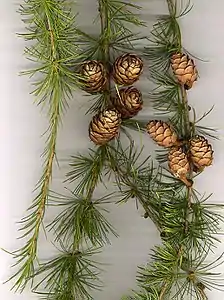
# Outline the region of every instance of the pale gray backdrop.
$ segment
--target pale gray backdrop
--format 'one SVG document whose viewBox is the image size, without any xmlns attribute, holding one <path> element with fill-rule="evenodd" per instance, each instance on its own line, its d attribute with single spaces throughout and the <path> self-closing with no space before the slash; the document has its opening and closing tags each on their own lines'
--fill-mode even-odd
<svg viewBox="0 0 224 300">
<path fill-rule="evenodd" d="M 1 0 L 0 7 L 0 71 L 1 77 L 0 84 L 1 114 L 0 118 L 1 126 L 1 168 L 0 193 L 1 197 L 0 220 L 0 247 L 12 250 L 22 245 L 22 241 L 15 241 L 18 235 L 16 222 L 22 217 L 32 198 L 32 191 L 41 173 L 41 165 L 40 154 L 44 146 L 44 140 L 39 138 L 47 126 L 47 119 L 33 103 L 33 98 L 28 93 L 32 90 L 28 78 L 18 76 L 19 71 L 26 69 L 29 65 L 22 53 L 25 45 L 24 41 L 16 36 L 16 32 L 23 32 L 23 26 L 20 17 L 16 12 L 19 2 L 15 0 Z M 223 191 L 224 173 L 224 140 L 223 136 L 224 122 L 223 118 L 224 102 L 224 0 L 192 0 L 194 8 L 181 22 L 184 46 L 194 55 L 203 59 L 208 62 L 197 61 L 200 77 L 199 81 L 189 93 L 189 101 L 196 109 L 200 115 L 215 103 L 213 113 L 204 121 L 205 125 L 212 126 L 220 129 L 220 141 L 213 142 L 215 153 L 215 160 L 214 165 L 206 170 L 197 181 L 198 189 L 208 194 L 213 193 L 212 201 L 224 203 Z M 135 202 L 129 204 L 110 207 L 111 212 L 109 218 L 120 234 L 120 239 L 112 238 L 112 245 L 105 248 L 102 254 L 97 259 L 108 264 L 102 276 L 105 286 L 101 293 L 94 293 L 95 299 L 119 300 L 122 295 L 127 294 L 135 287 L 135 277 L 138 265 L 143 264 L 147 261 L 149 251 L 154 244 L 159 243 L 159 237 L 152 223 L 142 218 L 142 210 L 136 211 Z M 54 178 L 54 188 L 59 191 L 63 191 L 62 179 L 66 169 L 66 164 L 62 159 L 85 149 L 91 145 L 87 135 L 87 127 L 91 116 L 84 116 L 85 110 L 88 106 L 87 99 L 80 94 L 76 94 L 70 104 L 70 109 L 64 119 L 63 128 L 60 132 L 58 147 L 58 154 L 60 161 L 60 169 L 56 168 Z M 164 12 L 166 8 L 164 4 L 166 0 L 142 0 L 137 2 L 144 7 L 142 18 L 149 23 L 145 32 L 149 32 L 155 19 L 154 14 Z M 96 30 L 91 25 L 92 17 L 95 12 L 95 0 L 79 0 L 79 9 L 82 14 L 80 21 L 84 29 L 92 32 Z M 10 292 L 10 285 L 0 284 L 0 299 L 15 300 L 38 299 L 33 295 L 28 291 L 21 295 Z M 10 273 L 9 267 L 12 262 L 11 257 L 4 252 L 0 252 L 0 279 L 2 283 Z M 40 258 L 51 257 L 56 251 L 51 242 L 51 236 L 48 241 L 41 235 L 41 241 Z M 224 299 L 224 293 L 213 291 L 208 293 L 209 299 L 220 300 Z M 146 99 L 144 109 L 140 115 L 152 115 L 150 101 Z M 146 153 L 154 152 L 154 147 L 146 136 L 143 140 L 146 146 Z M 147 93 L 148 81 L 144 77 L 138 85 L 143 91 Z M 220 255 L 224 250 L 224 246 L 220 243 L 215 254 Z M 50 221 L 55 212 L 47 213 L 46 221 Z M 142 141 L 139 135 L 135 135 L 137 143 Z M 97 194 L 104 194 L 104 190 L 98 189 Z M 224 271 L 224 267 L 219 268 Z"/>
</svg>

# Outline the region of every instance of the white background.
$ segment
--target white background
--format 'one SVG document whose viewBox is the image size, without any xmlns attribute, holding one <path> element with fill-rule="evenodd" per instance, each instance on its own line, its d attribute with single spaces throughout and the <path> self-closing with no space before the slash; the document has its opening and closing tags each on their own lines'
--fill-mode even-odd
<svg viewBox="0 0 224 300">
<path fill-rule="evenodd" d="M 0 221 L 0 246 L 9 250 L 22 246 L 23 242 L 15 239 L 18 235 L 16 222 L 20 220 L 33 197 L 32 191 L 41 173 L 41 165 L 40 154 L 44 146 L 44 140 L 40 138 L 47 126 L 47 119 L 33 103 L 33 98 L 29 93 L 31 89 L 30 83 L 27 78 L 18 76 L 19 71 L 26 69 L 29 65 L 22 53 L 26 42 L 17 37 L 15 33 L 23 31 L 23 25 L 17 12 L 19 1 L 1 0 L 0 9 L 0 99 L 1 107 L 0 111 L 1 133 L 1 171 L 0 190 L 1 194 Z M 211 115 L 207 117 L 203 124 L 220 129 L 220 141 L 213 142 L 215 153 L 215 160 L 214 165 L 206 170 L 197 181 L 198 188 L 201 192 L 214 193 L 211 201 L 224 203 L 223 193 L 224 171 L 224 140 L 223 136 L 224 122 L 223 118 L 224 100 L 224 0 L 193 0 L 194 8 L 181 22 L 184 46 L 194 55 L 207 61 L 196 60 L 200 74 L 200 78 L 196 85 L 189 93 L 189 101 L 196 109 L 200 115 L 215 103 L 215 107 Z M 105 271 L 102 275 L 105 285 L 104 290 L 100 293 L 95 293 L 95 299 L 102 299 L 115 300 L 128 293 L 135 287 L 135 277 L 138 265 L 144 264 L 147 260 L 149 251 L 154 244 L 159 243 L 159 237 L 151 222 L 142 218 L 142 211 L 136 212 L 135 203 L 130 203 L 118 207 L 112 206 L 109 218 L 120 234 L 120 239 L 112 238 L 112 246 L 107 246 L 99 259 L 108 264 Z M 91 145 L 87 135 L 87 128 L 90 116 L 84 116 L 85 110 L 88 105 L 86 97 L 76 94 L 70 104 L 70 109 L 65 117 L 63 128 L 60 133 L 58 147 L 58 153 L 59 159 L 67 158 L 71 155 L 84 150 Z M 165 0 L 138 1 L 144 8 L 142 18 L 148 21 L 148 27 L 146 32 L 150 32 L 155 13 L 162 13 L 165 8 L 164 4 Z M 91 0 L 79 1 L 82 5 L 78 8 L 82 13 L 81 21 L 84 29 L 91 32 L 95 29 L 91 25 L 92 15 L 95 11 L 95 1 Z M 14 300 L 21 299 L 38 299 L 28 291 L 21 295 L 10 292 L 10 285 L 0 284 L 0 299 Z M 12 258 L 1 250 L 0 255 L 0 276 L 1 284 L 9 275 Z M 50 237 L 48 241 L 42 235 L 40 257 L 44 258 L 51 257 L 56 251 L 51 244 Z M 55 169 L 54 188 L 62 191 L 62 181 L 67 165 L 62 161 L 59 168 Z M 213 291 L 208 293 L 210 299 L 218 300 L 224 299 L 224 293 Z M 150 101 L 145 98 L 145 107 L 141 114 L 145 115 L 150 114 Z M 147 136 L 144 140 L 149 153 L 155 151 Z M 147 80 L 143 79 L 140 84 L 141 88 L 147 93 Z M 219 244 L 216 252 L 217 256 L 224 251 L 224 245 Z M 50 220 L 53 216 L 53 212 L 46 215 L 46 221 Z"/>
</svg>

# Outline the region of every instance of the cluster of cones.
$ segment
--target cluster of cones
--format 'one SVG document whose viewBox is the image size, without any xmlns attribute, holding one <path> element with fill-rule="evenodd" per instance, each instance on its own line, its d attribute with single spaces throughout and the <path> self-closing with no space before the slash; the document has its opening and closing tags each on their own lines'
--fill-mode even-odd
<svg viewBox="0 0 224 300">
<path fill-rule="evenodd" d="M 124 87 L 118 90 L 115 97 L 111 97 L 112 107 L 101 112 L 94 116 L 89 127 L 89 135 L 91 140 L 98 145 L 104 145 L 118 135 L 122 119 L 134 117 L 142 108 L 143 102 L 141 92 L 136 88 L 132 84 L 138 80 L 143 70 L 143 62 L 136 54 L 124 54 L 116 59 L 112 67 L 111 74 L 108 75 L 106 70 L 102 62 L 94 60 L 85 62 L 82 66 L 81 73 L 84 79 L 84 88 L 87 92 L 94 93 L 102 92 L 108 88 L 108 81 L 111 75 L 115 83 Z M 192 186 L 192 181 L 188 179 L 193 165 L 193 171 L 197 172 L 202 170 L 207 166 L 211 165 L 213 160 L 213 154 L 212 147 L 203 136 L 195 136 L 187 141 L 181 141 L 178 137 L 175 131 L 170 124 L 162 121 L 153 120 L 148 123 L 147 128 L 148 133 L 158 145 L 169 148 L 168 161 L 169 167 L 171 172 L 188 186 Z M 188 90 L 192 87 L 198 76 L 197 70 L 193 60 L 187 55 L 183 53 L 176 53 L 171 56 L 170 64 L 174 74 L 179 84 Z"/>
<path fill-rule="evenodd" d="M 116 84 L 123 87 L 118 90 L 115 96 L 110 96 L 110 107 L 99 113 L 93 117 L 89 127 L 89 135 L 91 140 L 98 145 L 103 145 L 107 143 L 118 135 L 122 119 L 133 118 L 142 109 L 143 101 L 141 92 L 136 88 L 131 85 L 138 80 L 143 70 L 143 62 L 137 55 L 128 53 L 121 56 L 116 59 L 112 67 L 111 74 L 108 74 L 106 69 L 103 63 L 95 60 L 84 62 L 81 67 L 81 74 L 83 78 L 83 86 L 86 91 L 90 93 L 99 93 L 108 89 L 108 82 L 111 76 Z"/>
<path fill-rule="evenodd" d="M 192 187 L 192 180 L 189 179 L 189 176 L 192 171 L 196 172 L 203 171 L 205 167 L 210 166 L 213 160 L 213 152 L 212 147 L 207 140 L 202 136 L 195 136 L 187 141 L 181 141 L 178 137 L 175 131 L 170 124 L 162 121 L 152 120 L 147 124 L 147 131 L 151 137 L 158 145 L 169 149 L 168 158 L 168 163 L 171 173 L 185 183 L 188 187 Z M 198 73 L 193 60 L 187 55 L 182 53 L 178 53 L 171 56 L 171 67 L 176 78 L 180 85 L 184 87 L 186 91 L 191 88 L 198 77 Z"/>
<path fill-rule="evenodd" d="M 168 159 L 168 163 L 170 171 L 178 178 L 185 183 L 189 188 L 192 184 L 192 181 L 187 178 L 193 166 L 193 171 L 197 172 L 199 171 L 203 171 L 204 168 L 211 165 L 213 160 L 213 153 L 212 146 L 208 142 L 203 136 L 198 136 L 192 137 L 189 141 L 185 141 L 179 140 L 177 135 L 175 131 L 170 124 L 162 121 L 152 120 L 147 124 L 147 130 L 152 139 L 160 146 L 167 148 L 169 148 Z"/>
</svg>

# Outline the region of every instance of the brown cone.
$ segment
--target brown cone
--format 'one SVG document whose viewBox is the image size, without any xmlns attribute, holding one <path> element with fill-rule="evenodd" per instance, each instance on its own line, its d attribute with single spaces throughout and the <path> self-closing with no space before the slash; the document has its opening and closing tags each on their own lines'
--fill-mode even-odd
<svg viewBox="0 0 224 300">
<path fill-rule="evenodd" d="M 169 152 L 168 157 L 168 163 L 170 171 L 178 178 L 188 186 L 192 186 L 192 182 L 191 181 L 187 179 L 187 177 L 190 171 L 190 165 L 187 156 L 183 151 L 181 147 L 172 147 Z"/>
<path fill-rule="evenodd" d="M 171 66 L 176 77 L 180 83 L 180 84 L 184 85 L 185 89 L 187 89 L 187 90 L 191 88 L 198 77 L 198 73 L 195 65 L 193 59 L 189 58 L 189 56 L 185 54 L 181 53 L 178 53 L 171 56 Z"/>
<path fill-rule="evenodd" d="M 93 93 L 99 92 L 105 89 L 105 86 L 107 82 L 107 73 L 105 69 L 103 64 L 99 61 L 93 60 L 91 61 L 87 61 L 82 64 L 81 69 L 81 74 L 84 78 L 83 81 L 84 85 L 84 89 L 88 92 Z"/>
<path fill-rule="evenodd" d="M 165 122 L 161 121 L 153 120 L 149 122 L 147 126 L 147 130 L 152 139 L 160 146 L 167 147 L 171 147 L 179 144 L 177 135 L 170 125 Z"/>
<path fill-rule="evenodd" d="M 132 87 L 124 88 L 119 90 L 119 93 L 115 99 L 113 99 L 113 103 L 115 108 L 121 113 L 122 118 L 130 118 L 138 114 L 138 113 L 142 108 L 142 104 L 143 104 L 141 92 L 137 89 L 135 87 L 131 86 Z"/>
<path fill-rule="evenodd" d="M 100 145 L 104 145 L 118 135 L 119 129 L 121 122 L 121 117 L 120 113 L 112 109 L 108 109 L 94 116 L 89 126 L 89 134 L 90 138 L 95 144 Z"/>
<path fill-rule="evenodd" d="M 143 71 L 143 61 L 139 57 L 134 54 L 125 54 L 117 58 L 113 65 L 113 70 L 112 72 L 114 80 L 117 84 L 122 85 L 131 85 L 138 80 L 140 76 Z"/>
<path fill-rule="evenodd" d="M 209 166 L 212 164 L 213 158 L 213 152 L 212 147 L 208 142 L 203 136 L 196 136 L 190 140 L 190 149 L 191 159 L 194 165 L 197 168 L 201 171 L 202 170 L 207 166 Z"/>
</svg>

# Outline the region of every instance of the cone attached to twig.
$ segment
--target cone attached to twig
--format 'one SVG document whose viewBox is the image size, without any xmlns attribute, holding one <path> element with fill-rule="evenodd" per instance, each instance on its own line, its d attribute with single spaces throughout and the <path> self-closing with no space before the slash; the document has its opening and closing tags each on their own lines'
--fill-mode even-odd
<svg viewBox="0 0 224 300">
<path fill-rule="evenodd" d="M 134 54 L 124 54 L 116 59 L 113 65 L 113 70 L 112 72 L 114 80 L 117 84 L 122 85 L 131 85 L 138 80 L 140 76 L 143 71 L 143 62 L 141 58 Z"/>
<path fill-rule="evenodd" d="M 192 185 L 192 181 L 187 178 L 188 175 L 190 171 L 190 166 L 187 155 L 184 152 L 181 147 L 172 147 L 169 152 L 168 157 L 168 163 L 170 171 L 174 174 L 174 176 L 178 178 L 183 182 L 184 182 L 186 186 L 191 187 Z"/>
<path fill-rule="evenodd" d="M 176 77 L 180 83 L 180 84 L 184 85 L 185 89 L 187 90 L 191 88 L 198 77 L 198 73 L 195 65 L 193 59 L 189 58 L 189 56 L 183 53 L 177 53 L 172 55 L 171 60 L 171 66 Z"/>
<path fill-rule="evenodd" d="M 90 60 L 92 61 L 87 61 L 82 64 L 81 67 L 81 74 L 84 78 L 83 80 L 84 88 L 87 92 L 94 93 L 96 93 L 104 90 L 107 82 L 107 73 L 105 68 L 102 62 L 94 60 Z"/>
<path fill-rule="evenodd" d="M 147 126 L 147 131 L 153 140 L 160 146 L 167 147 L 171 147 L 180 144 L 178 140 L 178 137 L 176 133 L 172 127 L 167 123 L 162 121 L 154 120 L 153 120 L 149 122 Z"/>
<path fill-rule="evenodd" d="M 103 145 L 105 144 L 114 138 L 118 135 L 121 122 L 121 117 L 120 113 L 113 109 L 107 109 L 94 116 L 89 126 L 89 134 L 90 138 L 95 144 L 99 145 Z"/>
<path fill-rule="evenodd" d="M 113 100 L 114 107 L 121 113 L 122 118 L 130 118 L 138 114 L 138 113 L 142 108 L 143 103 L 142 98 L 141 92 L 136 88 L 132 86 L 131 87 L 123 88 L 119 90 L 117 96 Z"/>
<path fill-rule="evenodd" d="M 196 168 L 200 171 L 202 171 L 206 166 L 210 166 L 212 164 L 213 160 L 213 152 L 212 147 L 208 142 L 203 136 L 196 136 L 190 140 L 190 148 L 191 160 Z"/>
</svg>

